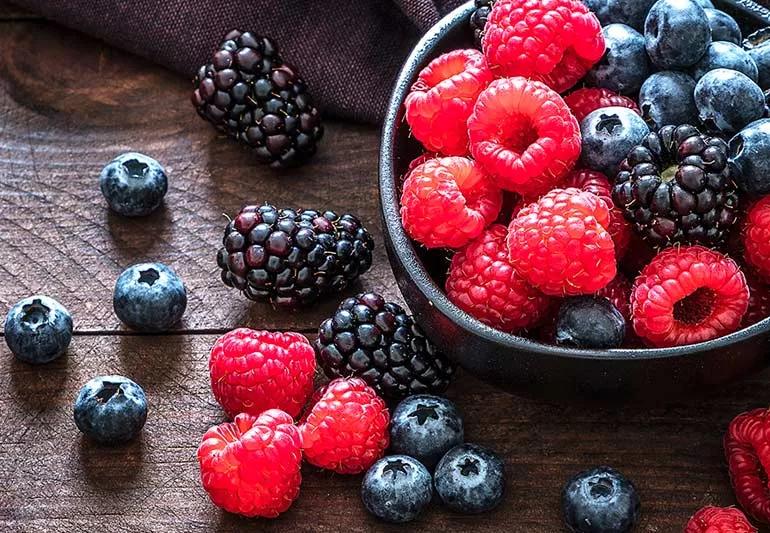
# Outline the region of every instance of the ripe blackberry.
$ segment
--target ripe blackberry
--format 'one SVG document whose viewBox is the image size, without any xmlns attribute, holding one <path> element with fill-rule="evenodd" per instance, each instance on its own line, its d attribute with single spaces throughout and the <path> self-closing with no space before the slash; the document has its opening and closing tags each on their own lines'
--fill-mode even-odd
<svg viewBox="0 0 770 533">
<path fill-rule="evenodd" d="M 672 242 L 716 245 L 724 241 L 737 218 L 738 201 L 735 170 L 728 162 L 728 146 L 721 138 L 703 135 L 693 125 L 664 126 L 657 132 L 650 132 L 640 145 L 633 148 L 621 165 L 613 192 L 615 204 L 624 209 L 624 214 L 643 238 L 654 246 L 665 246 Z"/>
<path fill-rule="evenodd" d="M 473 35 L 475 46 L 481 50 L 481 42 L 485 26 L 489 15 L 496 0 L 475 0 L 475 9 L 471 14 L 469 22 Z"/>
<path fill-rule="evenodd" d="M 345 289 L 371 267 L 374 244 L 371 236 L 355 216 L 348 214 L 338 215 L 331 211 L 322 212 L 311 210 L 278 209 L 271 205 L 252 205 L 244 207 L 226 227 L 222 246 L 216 258 L 222 271 L 222 279 L 226 285 L 240 289 L 247 298 L 257 301 L 268 302 L 280 307 L 296 308 L 310 305 L 323 295 Z"/>
<path fill-rule="evenodd" d="M 212 123 L 219 131 L 244 143 L 254 149 L 257 159 L 274 167 L 286 167 L 303 163 L 315 153 L 317 143 L 324 134 L 319 112 L 314 106 L 305 84 L 294 68 L 283 61 L 274 42 L 268 38 L 237 30 L 228 33 L 209 63 L 200 67 L 194 81 L 195 90 L 192 95 L 192 102 L 200 116 Z"/>
<path fill-rule="evenodd" d="M 328 378 L 356 376 L 362 378 L 383 397 L 397 402 L 410 394 L 439 393 L 445 390 L 454 371 L 454 367 L 444 354 L 438 351 L 414 320 L 403 308 L 374 293 L 367 293 L 343 300 L 333 317 L 326 320 L 321 324 L 315 346 L 320 364 Z"/>
</svg>

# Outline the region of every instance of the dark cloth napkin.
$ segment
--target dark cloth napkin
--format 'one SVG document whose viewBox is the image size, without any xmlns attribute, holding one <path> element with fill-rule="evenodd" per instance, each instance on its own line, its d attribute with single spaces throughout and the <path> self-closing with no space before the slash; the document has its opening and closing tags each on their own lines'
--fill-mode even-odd
<svg viewBox="0 0 770 533">
<path fill-rule="evenodd" d="M 463 0 L 13 0 L 16 4 L 70 27 L 84 32 L 165 66 L 191 78 L 199 65 L 207 61 L 225 34 L 235 28 L 271 37 L 277 42 L 285 61 L 298 67 L 320 109 L 327 115 L 375 124 L 382 118 L 393 82 L 402 62 L 421 34 Z"/>
</svg>

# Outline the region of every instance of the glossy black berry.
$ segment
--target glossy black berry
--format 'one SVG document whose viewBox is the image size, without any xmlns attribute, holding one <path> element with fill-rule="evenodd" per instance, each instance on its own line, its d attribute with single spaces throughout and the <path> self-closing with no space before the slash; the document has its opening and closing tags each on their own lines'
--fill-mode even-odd
<svg viewBox="0 0 770 533">
<path fill-rule="evenodd" d="M 475 8 L 470 17 L 469 22 L 473 35 L 475 45 L 480 49 L 483 36 L 484 29 L 490 13 L 495 2 L 495 0 L 475 0 L 474 4 Z"/>
<path fill-rule="evenodd" d="M 582 296 L 566 299 L 562 304 L 559 310 L 556 325 L 555 340 L 558 345 L 588 349 L 608 349 L 620 347 L 625 337 L 626 329 L 626 323 L 624 318 L 611 302 L 606 297 Z"/>
<path fill-rule="evenodd" d="M 624 533 L 632 531 L 639 518 L 640 512 L 640 501 L 634 485 L 620 473 L 609 467 L 604 466 L 577 474 L 565 486 L 562 493 L 562 507 L 567 528 L 574 533 Z"/>
</svg>

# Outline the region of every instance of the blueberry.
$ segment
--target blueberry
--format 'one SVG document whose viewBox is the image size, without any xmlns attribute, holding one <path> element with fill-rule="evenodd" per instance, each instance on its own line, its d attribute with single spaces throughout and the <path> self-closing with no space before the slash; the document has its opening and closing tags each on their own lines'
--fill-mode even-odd
<svg viewBox="0 0 770 533">
<path fill-rule="evenodd" d="M 720 68 L 730 69 L 741 72 L 756 82 L 758 78 L 758 72 L 757 65 L 749 54 L 739 46 L 729 42 L 715 41 L 712 42 L 704 55 L 692 69 L 692 74 L 695 80 L 702 78 L 707 72 Z"/>
<path fill-rule="evenodd" d="M 451 448 L 463 442 L 464 434 L 463 420 L 455 405 L 447 399 L 430 395 L 414 395 L 403 400 L 392 413 L 390 432 L 390 448 L 392 452 L 411 456 L 417 459 L 430 469 L 434 468 L 443 455 Z"/>
<path fill-rule="evenodd" d="M 748 53 L 755 63 L 758 70 L 758 83 L 763 90 L 767 90 L 770 89 L 770 42 L 752 47 L 748 49 Z"/>
<path fill-rule="evenodd" d="M 711 0 L 695 0 L 695 2 L 703 8 L 706 9 L 715 9 L 715 6 Z"/>
<path fill-rule="evenodd" d="M 131 152 L 120 155 L 104 167 L 100 175 L 100 188 L 111 209 L 124 216 L 142 216 L 147 215 L 159 207 L 167 191 L 167 176 L 162 166 L 155 160 L 143 154 Z"/>
<path fill-rule="evenodd" d="M 620 473 L 609 467 L 604 466 L 577 474 L 565 486 L 562 493 L 562 506 L 566 524 L 569 531 L 576 533 L 623 533 L 631 531 L 638 521 L 640 512 L 640 501 L 634 485 Z"/>
<path fill-rule="evenodd" d="M 24 299 L 16 303 L 10 310 L 5 320 L 4 331 L 5 340 L 12 353 L 21 361 L 33 364 L 47 363 L 56 359 L 65 353 L 71 341 L 73 329 L 73 322 L 70 314 L 67 309 L 54 299 L 40 295 L 35 295 Z"/>
<path fill-rule="evenodd" d="M 668 125 L 692 124 L 698 122 L 698 112 L 694 99 L 695 80 L 685 73 L 674 71 L 662 71 L 653 74 L 644 82 L 640 90 L 639 99 L 639 106 L 645 120 L 656 130 Z"/>
<path fill-rule="evenodd" d="M 626 322 L 622 315 L 606 297 L 580 296 L 564 300 L 559 310 L 556 326 L 555 340 L 558 345 L 589 349 L 607 349 L 620 347 L 624 339 L 626 330 Z"/>
<path fill-rule="evenodd" d="M 600 61 L 587 73 L 586 80 L 589 85 L 605 88 L 625 95 L 635 95 L 650 72 L 650 64 L 645 48 L 645 40 L 641 34 L 628 25 L 615 23 L 606 26 L 602 29 L 606 44 L 606 52 Z"/>
<path fill-rule="evenodd" d="M 603 27 L 613 23 L 620 23 L 625 24 L 641 32 L 644 28 L 644 23 L 650 8 L 657 0 L 584 0 L 584 2 L 590 10 L 594 12 L 601 23 Z"/>
<path fill-rule="evenodd" d="M 702 57 L 711 41 L 711 32 L 705 11 L 698 3 L 692 0 L 658 0 L 649 11 L 645 23 L 645 35 L 647 51 L 653 63 L 661 69 L 673 69 L 691 67 Z"/>
<path fill-rule="evenodd" d="M 730 42 L 739 46 L 742 41 L 742 35 L 740 27 L 734 19 L 729 15 L 721 10 L 710 8 L 703 9 L 708 19 L 713 41 L 723 41 Z"/>
<path fill-rule="evenodd" d="M 770 194 L 770 119 L 765 118 L 754 122 L 750 124 L 735 135 L 729 142 L 729 161 L 740 169 L 736 180 L 739 187 L 745 192 L 755 195 L 761 195 Z"/>
<path fill-rule="evenodd" d="M 505 486 L 505 472 L 503 462 L 499 456 L 490 450 L 474 444 L 462 444 L 451 449 L 441 460 L 435 470 L 434 477 L 436 492 L 446 506 L 455 511 L 467 514 L 481 513 L 492 509 L 500 503 L 503 497 Z"/>
<path fill-rule="evenodd" d="M 616 174 L 618 166 L 632 148 L 639 144 L 644 137 L 649 133 L 649 129 L 645 122 L 635 111 L 622 107 L 608 107 L 598 109 L 589 114 L 581 121 L 582 147 L 581 159 L 584 165 L 594 170 L 600 171 L 612 179 Z"/>
<path fill-rule="evenodd" d="M 147 418 L 147 404 L 144 390 L 137 384 L 124 376 L 111 375 L 93 378 L 80 389 L 74 405 L 74 419 L 79 430 L 87 436 L 101 443 L 108 444 L 118 444 L 131 440 L 140 432 Z"/>
<path fill-rule="evenodd" d="M 708 129 L 731 133 L 739 130 L 748 124 L 761 118 L 765 111 L 765 100 L 763 92 L 757 84 L 744 74 L 733 70 L 725 69 L 715 69 L 706 74 L 697 82 L 694 94 L 696 105 L 699 111 L 700 120 L 705 124 Z"/>
<path fill-rule="evenodd" d="M 143 263 L 130 266 L 118 278 L 114 289 L 113 306 L 116 314 L 121 321 L 133 329 L 141 331 L 167 331 L 180 320 L 185 310 L 187 302 L 185 285 L 172 269 L 161 263 Z"/>
<path fill-rule="evenodd" d="M 432 499 L 432 479 L 430 473 L 420 462 L 413 458 L 405 455 L 391 455 L 383 458 L 378 461 L 367 471 L 362 482 L 361 497 L 364 505 L 371 514 L 385 521 L 396 523 L 402 523 L 414 520 L 426 507 Z"/>
</svg>

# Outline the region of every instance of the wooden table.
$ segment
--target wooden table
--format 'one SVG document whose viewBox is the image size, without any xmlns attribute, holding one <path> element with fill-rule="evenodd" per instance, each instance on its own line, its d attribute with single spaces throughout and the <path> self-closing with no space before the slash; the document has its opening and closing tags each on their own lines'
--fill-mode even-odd
<svg viewBox="0 0 770 533">
<path fill-rule="evenodd" d="M 375 264 L 361 285 L 400 300 L 383 248 L 376 190 L 378 131 L 374 128 L 331 122 L 315 163 L 282 175 L 256 165 L 246 150 L 218 136 L 195 115 L 188 102 L 189 81 L 79 34 L 6 7 L 0 7 L 0 308 L 5 309 L 28 294 L 43 292 L 61 301 L 73 312 L 77 333 L 65 358 L 40 367 L 18 363 L 0 342 L 0 520 L 2 531 L 244 531 L 258 528 L 326 531 L 388 529 L 364 512 L 358 496 L 360 476 L 346 477 L 305 467 L 302 494 L 291 510 L 275 521 L 247 520 L 222 512 L 211 504 L 199 484 L 195 452 L 204 430 L 225 418 L 209 391 L 206 360 L 215 337 L 237 326 L 297 330 L 312 336 L 321 320 L 333 311 L 335 301 L 300 314 L 275 313 L 267 306 L 253 305 L 222 285 L 214 258 L 225 222 L 222 213 L 234 213 L 244 201 L 265 201 L 294 206 L 321 206 L 358 213 L 377 237 Z M 770 403 L 770 374 L 764 373 L 720 391 L 711 398 L 665 408 L 611 407 L 602 410 L 557 406 L 515 398 L 462 374 L 448 392 L 465 414 L 468 440 L 492 447 L 505 457 L 509 481 L 506 499 L 497 511 L 475 517 L 459 516 L 433 505 L 415 526 L 430 531 L 446 529 L 560 532 L 559 491 L 568 476 L 599 463 L 614 465 L 636 482 L 644 505 L 640 532 L 679 532 L 689 516 L 703 504 L 733 505 L 720 439 L 730 418 L 744 410 Z M 113 281 L 125 266 L 143 260 L 165 261 L 181 274 L 189 290 L 189 306 L 179 330 L 163 335 L 141 335 L 122 328 L 111 307 Z M 149 395 L 150 415 L 141 437 L 126 447 L 104 448 L 83 439 L 72 421 L 72 401 L 80 386 L 92 376 L 111 373 L 125 374 L 139 382 Z M 128 149 L 142 151 L 160 160 L 170 172 L 170 189 L 163 209 L 147 218 L 132 220 L 109 214 L 96 180 L 102 165 Z"/>
</svg>

